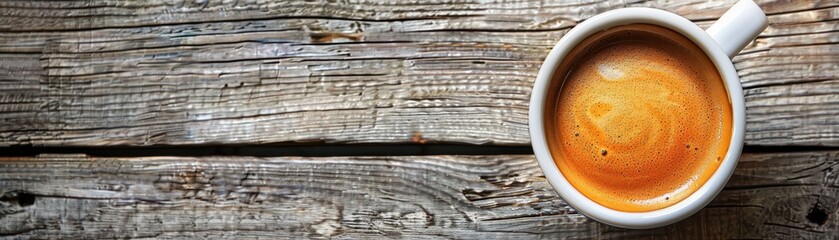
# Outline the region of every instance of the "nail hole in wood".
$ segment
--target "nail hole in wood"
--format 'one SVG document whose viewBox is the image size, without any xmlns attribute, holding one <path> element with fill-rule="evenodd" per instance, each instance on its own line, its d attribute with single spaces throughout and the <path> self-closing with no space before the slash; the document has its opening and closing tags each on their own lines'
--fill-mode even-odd
<svg viewBox="0 0 839 240">
<path fill-rule="evenodd" d="M 826 223 L 829 216 L 826 210 L 822 208 L 818 202 L 817 201 L 809 211 L 806 217 L 810 222 L 820 225 L 824 225 Z"/>
<path fill-rule="evenodd" d="M 5 195 L 1 196 L 0 197 L 0 201 L 5 202 L 16 204 L 22 207 L 30 206 L 34 204 L 35 200 L 35 196 L 31 194 L 23 192 L 12 192 L 10 193 L 6 193 Z"/>
</svg>

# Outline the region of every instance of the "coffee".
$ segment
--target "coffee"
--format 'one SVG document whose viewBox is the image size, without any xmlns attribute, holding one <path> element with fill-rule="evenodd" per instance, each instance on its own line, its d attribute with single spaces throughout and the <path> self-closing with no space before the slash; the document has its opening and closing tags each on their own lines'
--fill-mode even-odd
<svg viewBox="0 0 839 240">
<path fill-rule="evenodd" d="M 732 111 L 725 86 L 714 64 L 694 42 L 680 34 L 666 28 L 648 24 L 631 24 L 616 27 L 591 35 L 575 47 L 557 67 L 549 88 L 544 117 L 546 138 L 549 150 L 558 168 L 569 182 L 586 197 L 602 205 L 615 210 L 633 212 L 650 211 L 670 206 L 686 198 L 698 189 L 713 175 L 725 156 L 730 142 L 732 126 Z"/>
</svg>

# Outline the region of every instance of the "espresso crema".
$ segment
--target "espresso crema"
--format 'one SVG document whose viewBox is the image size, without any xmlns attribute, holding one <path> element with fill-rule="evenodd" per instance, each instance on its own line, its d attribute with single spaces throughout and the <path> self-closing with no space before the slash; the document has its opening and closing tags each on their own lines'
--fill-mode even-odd
<svg viewBox="0 0 839 240">
<path fill-rule="evenodd" d="M 571 51 L 558 67 L 550 88 L 545 111 L 546 135 L 550 151 L 558 168 L 569 182 L 585 196 L 602 205 L 616 210 L 632 212 L 650 211 L 670 206 L 686 198 L 702 186 L 714 173 L 724 158 L 730 143 L 732 124 L 732 110 L 725 86 L 714 64 L 694 42 L 678 33 L 662 27 L 646 24 L 630 24 L 609 29 L 590 36 Z"/>
</svg>

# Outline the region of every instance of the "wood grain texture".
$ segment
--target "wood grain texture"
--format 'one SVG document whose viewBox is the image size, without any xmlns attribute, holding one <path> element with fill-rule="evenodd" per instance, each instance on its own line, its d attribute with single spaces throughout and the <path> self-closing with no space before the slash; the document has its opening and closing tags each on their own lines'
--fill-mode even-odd
<svg viewBox="0 0 839 240">
<path fill-rule="evenodd" d="M 294 142 L 370 143 L 439 142 L 517 145 L 528 145 L 527 116 L 530 88 L 542 61 L 555 42 L 574 25 L 600 12 L 630 6 L 655 7 L 679 13 L 705 28 L 734 3 L 730 1 L 660 2 L 585 1 L 580 3 L 533 1 L 437 1 L 432 4 L 418 1 L 146 1 L 0 1 L 0 122 L 0 145 L 71 146 L 185 144 L 248 144 Z M 746 93 L 748 117 L 746 145 L 818 145 L 839 146 L 839 49 L 838 3 L 830 1 L 759 1 L 760 6 L 769 14 L 770 27 L 734 60 Z"/>
<path fill-rule="evenodd" d="M 625 230 L 596 223 L 569 208 L 549 186 L 531 155 L 387 157 L 281 158 L 213 157 L 182 158 L 174 157 L 104 158 L 73 155 L 42 155 L 38 157 L 0 159 L 0 236 L 7 238 L 40 238 L 47 237 L 76 238 L 177 237 L 267 237 L 448 238 L 496 239 L 565 238 L 687 237 L 724 238 L 802 238 L 837 239 L 839 231 L 839 151 L 771 154 L 745 154 L 725 190 L 707 207 L 687 220 L 667 227 L 649 230 Z"/>
</svg>

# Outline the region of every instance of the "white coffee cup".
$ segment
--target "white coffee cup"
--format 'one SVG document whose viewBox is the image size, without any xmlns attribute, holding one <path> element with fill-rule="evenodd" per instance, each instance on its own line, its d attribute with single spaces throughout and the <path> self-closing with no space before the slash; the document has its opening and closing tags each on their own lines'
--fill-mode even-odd
<svg viewBox="0 0 839 240">
<path fill-rule="evenodd" d="M 674 223 L 691 216 L 709 203 L 722 189 L 732 174 L 737 164 L 744 140 L 745 122 L 745 112 L 743 91 L 731 59 L 767 27 L 767 18 L 760 8 L 751 0 L 743 0 L 737 3 L 709 28 L 705 31 L 685 18 L 666 11 L 649 8 L 627 8 L 609 11 L 595 16 L 579 24 L 562 37 L 546 58 L 540 70 L 532 92 L 529 114 L 529 123 L 532 145 L 539 164 L 550 184 L 568 204 L 578 211 L 595 220 L 614 226 L 637 229 L 658 227 Z M 724 82 L 732 108 L 732 128 L 730 145 L 723 161 L 707 182 L 687 198 L 666 208 L 645 212 L 625 212 L 608 208 L 586 197 L 573 187 L 558 169 L 549 150 L 545 135 L 544 120 L 544 108 L 548 89 L 556 68 L 566 55 L 579 43 L 592 34 L 614 27 L 635 23 L 644 23 L 656 25 L 671 29 L 689 38 L 703 50 L 715 65 Z"/>
</svg>

